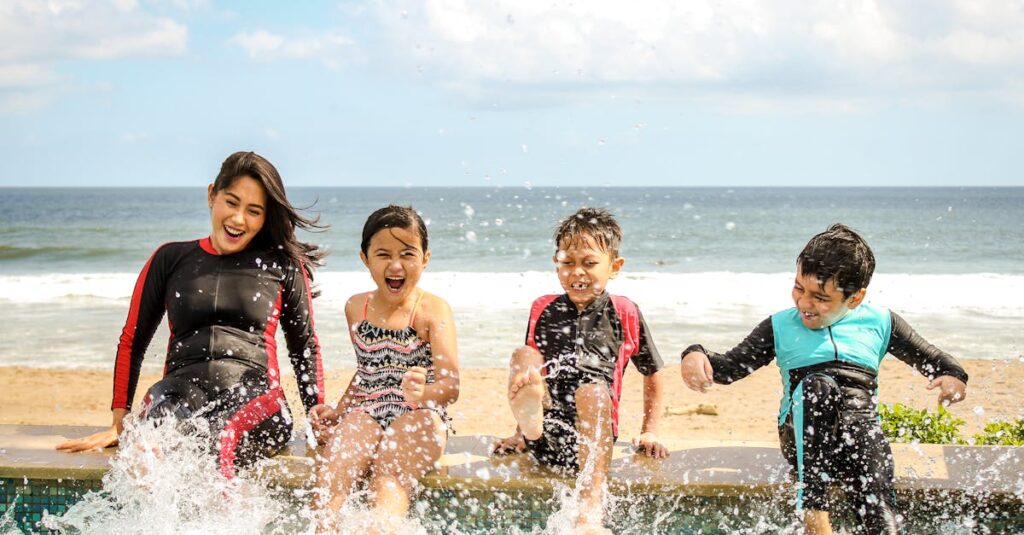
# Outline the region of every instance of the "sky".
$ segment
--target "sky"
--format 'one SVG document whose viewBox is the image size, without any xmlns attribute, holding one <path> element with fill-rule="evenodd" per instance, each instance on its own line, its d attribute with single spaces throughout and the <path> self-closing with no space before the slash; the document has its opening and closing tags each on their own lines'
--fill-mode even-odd
<svg viewBox="0 0 1024 535">
<path fill-rule="evenodd" d="M 1024 8 L 1022 0 L 755 0 L 547 1 L 443 0 L 352 2 L 229 2 L 213 0 L 3 0 L 0 9 L 0 186 L 192 186 L 208 184 L 228 153 L 252 149 L 276 163 L 288 186 L 1020 186 L 1024 184 Z"/>
</svg>

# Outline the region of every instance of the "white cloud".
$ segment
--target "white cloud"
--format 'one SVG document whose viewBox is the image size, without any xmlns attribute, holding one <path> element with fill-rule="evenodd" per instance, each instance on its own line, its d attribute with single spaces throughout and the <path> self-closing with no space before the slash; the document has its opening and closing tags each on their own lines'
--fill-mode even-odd
<svg viewBox="0 0 1024 535">
<path fill-rule="evenodd" d="M 128 57 L 168 55 L 180 54 L 185 50 L 188 32 L 186 27 L 172 20 L 153 16 L 141 11 L 134 1 L 117 0 L 88 2 L 68 0 L 52 0 L 45 2 L 26 0 L 6 0 L 0 4 L 0 61 L 37 61 L 79 59 L 110 59 Z"/>
<path fill-rule="evenodd" d="M 105 60 L 129 57 L 175 55 L 185 51 L 188 33 L 186 27 L 170 19 L 151 15 L 141 10 L 135 0 L 99 0 L 95 1 L 51 0 L 44 2 L 29 0 L 4 0 L 0 6 L 0 115 L 34 111 L 45 106 L 59 90 L 59 85 L 70 80 L 56 71 L 56 62 L 70 60 Z M 15 91 L 33 87 L 40 94 L 31 98 Z M 49 96 L 42 96 L 45 87 Z"/>
<path fill-rule="evenodd" d="M 37 64 L 0 64 L 0 91 L 14 89 L 25 89 L 51 85 L 62 79 L 50 66 Z"/>
<path fill-rule="evenodd" d="M 780 1 L 652 0 L 642 2 L 521 0 L 513 2 L 477 2 L 465 0 L 382 1 L 373 14 L 382 31 L 382 43 L 374 43 L 375 60 L 424 77 L 444 87 L 470 95 L 575 95 L 614 88 L 619 92 L 692 97 L 766 101 L 835 100 L 842 109 L 854 101 L 930 96 L 968 89 L 991 95 L 1019 85 L 1024 76 L 1024 3 L 1012 0 L 784 0 Z"/>
<path fill-rule="evenodd" d="M 264 30 L 238 33 L 230 41 L 246 50 L 250 59 L 257 62 L 265 62 L 292 59 L 318 59 L 331 66 L 338 66 L 351 58 L 352 54 L 350 50 L 353 44 L 351 39 L 339 33 L 329 32 L 313 36 L 299 36 L 287 37 Z"/>
</svg>

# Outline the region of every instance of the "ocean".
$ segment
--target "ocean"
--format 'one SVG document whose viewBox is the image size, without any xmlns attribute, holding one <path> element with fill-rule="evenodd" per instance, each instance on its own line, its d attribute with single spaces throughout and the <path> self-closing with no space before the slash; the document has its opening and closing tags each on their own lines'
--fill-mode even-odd
<svg viewBox="0 0 1024 535">
<path fill-rule="evenodd" d="M 291 188 L 292 202 L 321 217 L 328 230 L 302 236 L 330 250 L 326 265 L 314 274 L 322 295 L 314 303 L 317 329 L 329 370 L 355 365 L 342 311 L 347 296 L 373 287 L 358 257 L 362 223 L 372 211 L 388 203 L 413 204 L 428 223 L 433 258 L 420 286 L 447 299 L 455 312 L 462 366 L 503 368 L 511 351 L 523 341 L 529 304 L 538 295 L 560 292 L 551 259 L 554 249 L 551 234 L 558 220 L 584 205 L 608 207 L 624 226 L 624 273 L 609 285 L 610 292 L 631 297 L 642 309 L 664 360 L 677 363 L 680 350 L 694 342 L 722 351 L 739 342 L 762 318 L 789 306 L 795 256 L 812 235 L 839 221 L 860 230 L 876 253 L 877 267 L 867 301 L 899 311 L 926 339 L 959 357 L 994 359 L 1024 358 L 1024 188 L 408 188 Z M 211 227 L 203 188 L 0 188 L 0 365 L 97 369 L 112 369 L 114 354 L 137 273 L 158 244 L 207 236 Z M 145 369 L 157 372 L 162 366 L 166 327 L 160 328 L 146 357 Z"/>
</svg>

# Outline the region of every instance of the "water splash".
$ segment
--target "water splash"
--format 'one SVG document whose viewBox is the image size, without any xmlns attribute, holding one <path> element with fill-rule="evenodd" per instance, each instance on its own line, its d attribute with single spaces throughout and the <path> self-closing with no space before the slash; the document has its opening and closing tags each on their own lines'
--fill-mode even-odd
<svg viewBox="0 0 1024 535">
<path fill-rule="evenodd" d="M 221 475 L 214 455 L 209 451 L 210 431 L 204 419 L 196 418 L 188 421 L 188 425 L 164 425 L 158 420 L 127 423 L 119 453 L 112 459 L 109 472 L 103 477 L 103 491 L 88 493 L 62 516 L 46 515 L 41 524 L 49 529 L 78 534 L 123 534 L 200 532 L 214 534 L 294 532 L 296 516 L 287 514 L 284 502 L 275 498 L 263 484 L 239 477 L 230 480 Z"/>
</svg>

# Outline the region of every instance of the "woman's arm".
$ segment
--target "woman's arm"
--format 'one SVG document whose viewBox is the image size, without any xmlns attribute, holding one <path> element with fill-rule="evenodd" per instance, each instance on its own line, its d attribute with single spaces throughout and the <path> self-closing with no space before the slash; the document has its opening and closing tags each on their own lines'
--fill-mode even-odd
<svg viewBox="0 0 1024 535">
<path fill-rule="evenodd" d="M 315 406 L 324 403 L 324 372 L 322 362 L 320 345 L 315 330 L 312 300 L 308 274 L 302 266 L 289 263 L 289 270 L 285 275 L 283 300 L 284 308 L 281 312 L 281 325 L 284 332 L 290 360 L 297 380 L 300 397 L 307 412 Z"/>
<path fill-rule="evenodd" d="M 176 256 L 171 249 L 181 247 L 176 244 L 164 244 L 152 255 L 139 274 L 131 298 L 128 315 L 120 337 L 116 353 L 112 397 L 112 422 L 110 427 L 92 435 L 59 443 L 55 449 L 71 452 L 93 450 L 117 445 L 123 428 L 123 419 L 130 411 L 146 350 L 164 314 L 165 307 L 166 282 Z"/>
</svg>

